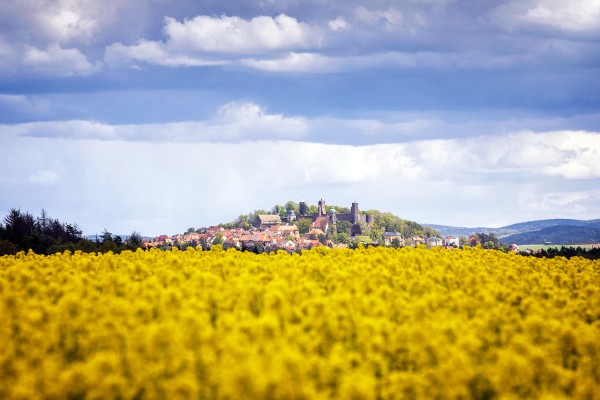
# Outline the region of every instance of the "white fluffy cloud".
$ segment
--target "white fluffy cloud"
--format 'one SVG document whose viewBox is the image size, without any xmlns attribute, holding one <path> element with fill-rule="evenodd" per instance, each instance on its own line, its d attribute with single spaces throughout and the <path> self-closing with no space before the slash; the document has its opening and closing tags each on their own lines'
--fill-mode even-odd
<svg viewBox="0 0 600 400">
<path fill-rule="evenodd" d="M 328 25 L 331 30 L 336 31 L 343 31 L 351 28 L 351 25 L 347 23 L 347 21 L 342 17 L 337 17 L 337 18 L 328 22 Z"/>
<path fill-rule="evenodd" d="M 57 8 L 50 8 L 45 12 L 37 15 L 37 19 L 41 27 L 49 39 L 62 43 L 79 42 L 88 42 L 92 41 L 99 28 L 99 23 L 94 17 L 86 15 L 84 7 L 71 7 L 64 3 Z"/>
<path fill-rule="evenodd" d="M 568 1 L 556 0 L 529 0 L 525 1 L 520 0 L 516 1 L 510 1 L 497 7 L 491 14 L 495 19 L 511 28 L 526 26 L 544 26 L 559 30 L 573 32 L 600 31 L 600 2 L 593 0 L 572 0 Z"/>
<path fill-rule="evenodd" d="M 102 2 L 94 0 L 4 0 L 1 7 L 0 25 L 4 27 L 3 31 L 12 33 L 14 41 L 21 42 L 36 46 L 44 45 L 51 42 L 57 42 L 64 46 L 91 45 L 103 41 L 104 36 L 111 36 L 115 30 L 122 35 L 123 29 L 114 29 L 120 17 L 125 17 L 129 20 L 127 25 L 135 25 L 132 16 L 136 15 L 143 15 L 143 3 L 139 0 L 113 0 Z M 128 27 L 123 23 L 125 29 Z"/>
<path fill-rule="evenodd" d="M 571 131 L 540 133 L 526 132 L 503 135 L 457 139 L 427 141 L 415 143 L 418 156 L 418 163 L 426 165 L 430 173 L 450 179 L 460 179 L 471 172 L 476 178 L 493 179 L 498 176 L 525 174 L 529 176 L 548 177 L 558 177 L 563 179 L 582 180 L 600 179 L 600 133 Z"/>
<path fill-rule="evenodd" d="M 108 46 L 105 51 L 105 61 L 111 65 L 116 65 L 126 63 L 133 61 L 159 65 L 167 67 L 193 67 L 223 65 L 230 64 L 229 60 L 211 59 L 190 54 L 175 52 L 171 52 L 164 43 L 155 41 L 140 40 L 135 45 L 124 45 L 121 43 L 115 43 Z"/>
<path fill-rule="evenodd" d="M 438 66 L 449 67 L 475 67 L 488 66 L 497 63 L 497 59 L 487 55 L 474 61 L 472 56 L 457 54 L 446 55 L 432 52 L 422 52 L 406 53 L 390 50 L 372 52 L 359 49 L 381 40 L 380 35 L 393 35 L 396 29 L 411 31 L 424 24 L 422 17 L 411 15 L 409 22 L 396 8 L 381 10 L 358 7 L 350 16 L 360 27 L 360 32 L 353 33 L 352 24 L 342 15 L 328 21 L 326 25 L 310 24 L 284 14 L 276 16 L 259 16 L 249 19 L 233 16 L 214 17 L 203 15 L 181 21 L 165 16 L 163 30 L 166 37 L 164 41 L 139 39 L 135 44 L 113 43 L 105 48 L 105 60 L 112 65 L 133 62 L 140 62 L 172 67 L 240 64 L 247 67 L 273 72 L 327 73 L 376 67 L 393 67 L 410 68 Z M 367 43 L 355 41 L 357 35 L 368 37 Z M 330 50 L 342 51 L 345 56 L 332 55 Z"/>
<path fill-rule="evenodd" d="M 184 51 L 192 51 L 212 53 L 239 54 L 256 53 L 318 47 L 321 39 L 317 29 L 292 17 L 282 14 L 275 17 L 265 16 L 258 16 L 248 20 L 238 17 L 220 16 L 222 17 L 198 16 L 192 19 L 180 22 L 172 18 L 166 18 L 164 30 L 168 38 L 166 43 L 175 50 Z"/>
<path fill-rule="evenodd" d="M 521 209 L 530 210 L 536 213 L 547 213 L 547 215 L 558 214 L 563 210 L 562 215 L 565 215 L 565 211 L 570 215 L 577 215 L 580 213 L 588 214 L 590 210 L 589 205 L 600 200 L 600 191 L 596 190 L 580 191 L 573 191 L 575 192 L 551 190 L 547 192 L 541 193 L 530 192 L 522 194 L 519 198 L 519 206 Z"/>
<path fill-rule="evenodd" d="M 40 49 L 33 47 L 29 47 L 25 52 L 23 59 L 23 65 L 35 72 L 45 75 L 60 76 L 87 75 L 96 72 L 100 67 L 89 62 L 86 56 L 76 49 L 64 49 L 57 43 L 52 43 L 44 49 Z"/>
<path fill-rule="evenodd" d="M 201 15 L 182 22 L 166 16 L 163 30 L 166 36 L 166 41 L 155 41 L 141 40 L 131 46 L 118 42 L 106 47 L 105 60 L 112 64 L 122 63 L 130 60 L 173 67 L 182 66 L 196 66 L 229 64 L 233 60 L 243 55 L 254 54 L 266 54 L 297 49 L 314 49 L 320 46 L 322 39 L 321 29 L 299 21 L 292 17 L 282 14 L 275 17 L 265 16 L 258 16 L 248 20 L 238 17 L 223 16 L 215 17 Z"/>
</svg>

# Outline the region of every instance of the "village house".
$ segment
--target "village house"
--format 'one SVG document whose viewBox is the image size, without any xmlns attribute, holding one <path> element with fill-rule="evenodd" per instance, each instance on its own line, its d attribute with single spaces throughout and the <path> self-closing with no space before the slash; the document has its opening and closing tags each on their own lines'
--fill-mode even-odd
<svg viewBox="0 0 600 400">
<path fill-rule="evenodd" d="M 224 230 L 224 228 L 220 226 L 212 226 L 207 228 L 205 233 L 207 233 L 211 235 L 213 235 L 218 232 Z"/>
<path fill-rule="evenodd" d="M 299 230 L 297 226 L 295 225 L 277 225 L 269 228 L 269 230 L 271 233 L 280 235 L 284 237 L 290 236 L 295 237 L 299 237 Z"/>
<path fill-rule="evenodd" d="M 324 232 L 328 230 L 329 226 L 330 218 L 329 216 L 320 216 L 316 218 L 314 222 L 312 222 L 311 227 L 312 228 L 318 229 Z"/>
<path fill-rule="evenodd" d="M 312 228 L 306 235 L 306 237 L 312 240 L 318 240 L 319 238 L 319 236 L 324 235 L 324 231 L 320 229 L 316 228 Z"/>
<path fill-rule="evenodd" d="M 419 236 L 412 236 L 410 239 L 415 246 L 419 244 L 424 244 L 425 242 L 425 240 Z"/>
<path fill-rule="evenodd" d="M 266 229 L 274 225 L 281 224 L 282 222 L 281 218 L 279 215 L 271 214 L 258 214 L 254 223 L 254 224 L 257 228 L 262 229 Z"/>
<path fill-rule="evenodd" d="M 429 237 L 426 242 L 427 246 L 432 247 L 441 247 L 443 244 L 444 243 L 442 239 L 437 237 Z"/>
<path fill-rule="evenodd" d="M 393 244 L 394 240 L 397 240 L 400 247 L 403 247 L 405 244 L 405 239 L 403 235 L 399 232 L 398 232 L 392 231 L 394 232 L 385 232 L 384 235 L 384 245 L 386 246 L 390 246 Z"/>
<path fill-rule="evenodd" d="M 450 235 L 445 238 L 444 243 L 446 247 L 452 246 L 453 247 L 457 247 L 457 249 L 460 245 L 459 242 L 459 238 L 451 235 Z"/>
</svg>

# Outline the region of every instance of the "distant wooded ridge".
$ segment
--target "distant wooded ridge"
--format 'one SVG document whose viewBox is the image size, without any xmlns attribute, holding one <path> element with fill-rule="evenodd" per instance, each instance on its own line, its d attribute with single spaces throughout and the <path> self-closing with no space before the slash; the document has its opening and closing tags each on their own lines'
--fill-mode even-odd
<svg viewBox="0 0 600 400">
<path fill-rule="evenodd" d="M 483 233 L 496 235 L 502 243 L 527 244 L 555 244 L 560 245 L 600 243 L 600 219 L 588 220 L 566 219 L 548 219 L 546 220 L 538 220 L 518 223 L 498 228 L 475 227 L 475 228 L 449 226 L 433 224 L 423 224 L 423 226 L 429 227 L 438 231 L 443 236 L 451 235 L 458 236 L 470 236 L 475 233 Z"/>
</svg>

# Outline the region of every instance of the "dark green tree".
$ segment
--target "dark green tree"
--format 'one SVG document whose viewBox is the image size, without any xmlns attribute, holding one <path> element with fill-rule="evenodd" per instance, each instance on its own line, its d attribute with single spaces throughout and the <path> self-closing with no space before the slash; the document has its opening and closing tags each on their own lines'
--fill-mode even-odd
<svg viewBox="0 0 600 400">
<path fill-rule="evenodd" d="M 127 239 L 127 247 L 132 250 L 143 247 L 143 240 L 141 234 L 135 231 L 133 231 Z"/>
<path fill-rule="evenodd" d="M 290 210 L 294 211 L 295 214 L 299 214 L 300 210 L 299 209 L 299 204 L 293 201 L 288 201 L 284 206 L 286 211 L 289 212 Z"/>
<path fill-rule="evenodd" d="M 113 234 L 110 232 L 105 228 L 102 233 L 101 236 L 102 242 L 113 242 Z"/>
<path fill-rule="evenodd" d="M 357 236 L 362 235 L 362 231 L 363 233 L 361 226 L 358 224 L 354 224 L 351 229 L 351 236 Z"/>
<path fill-rule="evenodd" d="M 9 241 L 4 239 L 0 239 L 0 256 L 5 255 L 10 255 L 15 254 L 19 251 L 19 247 L 15 244 Z"/>
<path fill-rule="evenodd" d="M 336 226 L 338 234 L 340 233 L 344 233 L 350 235 L 351 235 L 352 231 L 352 223 L 348 221 L 342 220 L 338 220 Z"/>
<path fill-rule="evenodd" d="M 254 246 L 254 252 L 257 254 L 262 254 L 264 251 L 264 245 L 261 243 L 256 243 Z"/>
<path fill-rule="evenodd" d="M 319 242 L 324 245 L 327 244 L 327 238 L 325 234 L 319 234 L 318 237 Z"/>
<path fill-rule="evenodd" d="M 29 247 L 29 240 L 31 236 L 36 228 L 36 222 L 33 216 L 27 212 L 23 213 L 18 209 L 12 208 L 4 219 L 3 239 L 7 240 L 13 243 L 23 250 L 27 250 Z"/>
<path fill-rule="evenodd" d="M 296 221 L 296 225 L 298 228 L 300 235 L 304 235 L 309 232 L 312 222 L 310 219 L 306 218 L 302 218 Z"/>
<path fill-rule="evenodd" d="M 340 233 L 338 233 L 335 237 L 335 242 L 337 243 L 350 244 L 352 241 L 352 239 L 348 233 L 342 232 Z"/>
</svg>

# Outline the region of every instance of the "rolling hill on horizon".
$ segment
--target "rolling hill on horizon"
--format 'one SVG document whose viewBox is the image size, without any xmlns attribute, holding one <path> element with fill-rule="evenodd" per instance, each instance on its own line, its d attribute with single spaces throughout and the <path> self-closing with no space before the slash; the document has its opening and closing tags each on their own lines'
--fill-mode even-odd
<svg viewBox="0 0 600 400">
<path fill-rule="evenodd" d="M 579 244 L 596 243 L 600 242 L 600 219 L 588 220 L 566 219 L 548 219 L 546 220 L 537 220 L 517 223 L 498 228 L 478 227 L 473 228 L 467 227 L 459 227 L 431 224 L 422 224 L 438 231 L 444 236 L 452 235 L 457 236 L 469 236 L 476 233 L 481 233 L 494 234 L 500 238 L 501 242 L 507 243 L 524 244 L 541 244 L 549 242 L 555 244 Z"/>
</svg>

